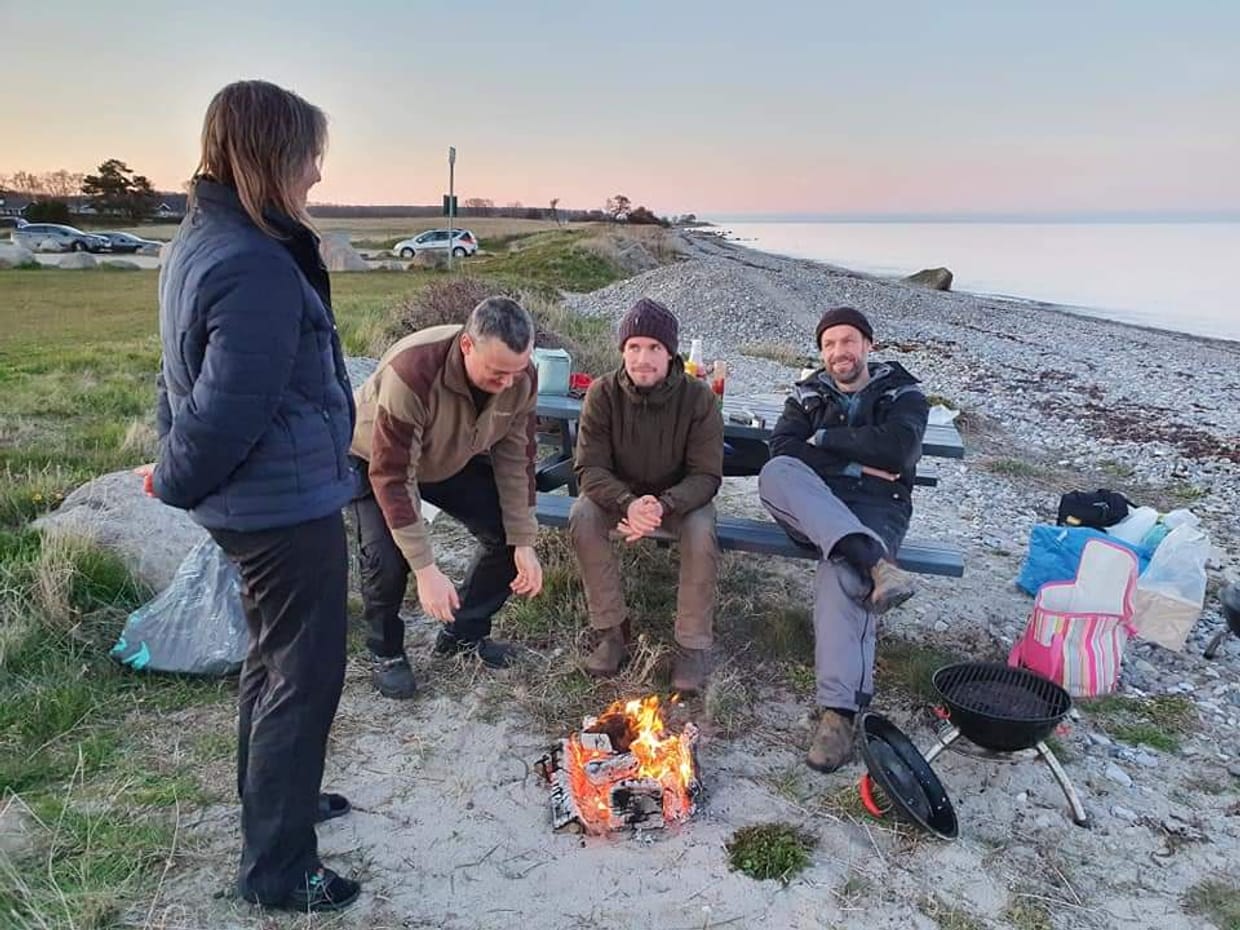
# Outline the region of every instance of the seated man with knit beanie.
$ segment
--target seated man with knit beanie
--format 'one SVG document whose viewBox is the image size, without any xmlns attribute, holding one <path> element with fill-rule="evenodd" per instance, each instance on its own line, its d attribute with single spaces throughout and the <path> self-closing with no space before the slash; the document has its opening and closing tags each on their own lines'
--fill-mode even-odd
<svg viewBox="0 0 1240 930">
<path fill-rule="evenodd" d="M 896 362 L 869 363 L 874 331 L 864 315 L 851 307 L 828 309 L 817 326 L 816 336 L 823 367 L 796 385 L 771 436 L 771 458 L 759 475 L 760 500 L 794 540 L 819 550 L 813 617 L 815 640 L 816 702 L 821 711 L 806 763 L 817 771 L 830 772 L 847 762 L 853 753 L 853 716 L 871 700 L 876 636 L 875 615 L 900 605 L 914 593 L 911 577 L 893 562 L 911 519 L 913 482 L 928 418 L 928 403 L 915 378 Z"/>
<path fill-rule="evenodd" d="M 630 544 L 662 528 L 678 537 L 681 559 L 675 631 L 678 647 L 671 687 L 682 692 L 701 691 L 707 679 L 719 558 L 713 501 L 722 481 L 723 421 L 714 396 L 707 384 L 687 376 L 678 353 L 678 321 L 665 307 L 650 299 L 640 299 L 620 320 L 618 335 L 622 364 L 615 371 L 595 381 L 587 392 L 581 413 L 574 467 L 581 491 L 570 512 L 570 535 L 581 568 L 590 621 L 598 642 L 584 663 L 587 672 L 598 677 L 615 676 L 628 657 L 631 630 L 623 597 L 619 566 L 610 540 L 614 531 Z"/>
</svg>

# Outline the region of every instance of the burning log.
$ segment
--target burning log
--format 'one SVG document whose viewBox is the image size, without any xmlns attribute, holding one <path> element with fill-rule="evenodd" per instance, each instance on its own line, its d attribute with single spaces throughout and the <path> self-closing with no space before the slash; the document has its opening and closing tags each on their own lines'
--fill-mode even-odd
<svg viewBox="0 0 1240 930">
<path fill-rule="evenodd" d="M 658 697 L 653 695 L 642 699 L 614 703 L 596 718 L 586 717 L 580 733 L 570 734 L 536 763 L 536 768 L 549 783 L 553 830 L 600 834 L 625 828 L 650 829 L 684 821 L 693 814 L 701 789 L 695 750 L 699 732 L 695 724 L 687 723 L 680 734 L 668 734 Z"/>
</svg>

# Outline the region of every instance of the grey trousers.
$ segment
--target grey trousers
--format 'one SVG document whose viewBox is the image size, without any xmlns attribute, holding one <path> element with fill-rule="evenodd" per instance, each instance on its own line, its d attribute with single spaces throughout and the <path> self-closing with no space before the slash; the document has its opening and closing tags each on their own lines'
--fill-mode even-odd
<svg viewBox="0 0 1240 930">
<path fill-rule="evenodd" d="M 684 514 L 672 514 L 664 522 L 664 528 L 677 535 L 680 552 L 680 572 L 675 623 L 675 640 L 685 649 L 709 649 L 713 641 L 713 621 L 719 560 L 714 504 L 707 505 Z M 620 513 L 606 510 L 582 495 L 574 500 L 570 513 L 570 533 L 581 570 L 591 627 L 599 631 L 621 625 L 626 616 L 618 558 L 610 534 L 622 518 Z"/>
<path fill-rule="evenodd" d="M 879 541 L 891 558 L 901 542 L 908 523 L 908 511 L 883 500 L 843 502 L 805 462 L 787 455 L 770 459 L 759 474 L 759 496 L 765 507 L 794 540 L 816 546 L 823 555 L 817 564 L 813 618 L 815 645 L 816 701 L 819 706 L 858 711 L 869 703 L 874 691 L 873 674 L 876 640 L 876 618 L 863 605 L 872 583 L 845 560 L 827 557 L 843 537 L 857 532 Z"/>
</svg>

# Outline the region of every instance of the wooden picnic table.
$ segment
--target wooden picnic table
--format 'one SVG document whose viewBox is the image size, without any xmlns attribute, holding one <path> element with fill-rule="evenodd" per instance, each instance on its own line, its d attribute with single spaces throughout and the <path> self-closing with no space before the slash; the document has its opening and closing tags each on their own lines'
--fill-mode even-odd
<svg viewBox="0 0 1240 930">
<path fill-rule="evenodd" d="M 725 439 L 752 439 L 768 441 L 784 406 L 785 397 L 774 394 L 725 397 L 723 408 L 725 424 Z M 928 425 L 923 442 L 923 456 L 962 459 L 965 453 L 963 441 L 953 425 Z M 571 396 L 539 395 L 537 407 L 537 416 L 572 424 L 580 419 L 581 399 Z"/>
<path fill-rule="evenodd" d="M 567 526 L 571 497 L 579 493 L 572 468 L 581 400 L 571 396 L 539 395 L 537 416 L 559 423 L 560 450 L 537 466 L 537 517 L 543 525 L 562 528 Z M 724 399 L 725 475 L 755 475 L 768 457 L 767 443 L 785 403 L 781 395 L 754 395 Z M 819 558 L 817 551 L 795 544 L 774 522 L 720 515 L 716 526 L 721 548 L 788 557 Z M 960 578 L 964 572 L 963 554 L 953 546 L 932 540 L 905 540 L 896 557 L 905 570 Z M 957 430 L 951 424 L 928 426 L 923 442 L 923 456 L 960 459 L 964 457 L 964 444 Z M 920 462 L 914 484 L 934 487 L 939 481 L 934 467 Z M 570 497 L 548 493 L 566 487 Z M 655 537 L 666 544 L 671 538 L 656 532 Z"/>
<path fill-rule="evenodd" d="M 725 476 L 755 476 L 769 456 L 767 445 L 783 407 L 784 397 L 767 394 L 736 397 L 724 403 Z M 548 491 L 567 485 L 571 494 L 577 494 L 572 469 L 578 423 L 582 400 L 571 396 L 539 395 L 537 407 L 538 416 L 559 424 L 560 449 L 556 454 L 540 462 L 537 471 L 539 490 Z M 923 442 L 923 457 L 964 458 L 964 443 L 953 425 L 928 425 Z M 938 484 L 938 473 L 933 465 L 924 461 L 918 464 L 915 485 L 932 487 Z"/>
</svg>

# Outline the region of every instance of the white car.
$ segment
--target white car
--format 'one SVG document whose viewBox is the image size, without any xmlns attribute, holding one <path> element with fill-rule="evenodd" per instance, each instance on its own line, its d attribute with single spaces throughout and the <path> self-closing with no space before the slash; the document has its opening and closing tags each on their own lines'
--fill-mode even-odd
<svg viewBox="0 0 1240 930">
<path fill-rule="evenodd" d="M 34 252 L 48 252 L 79 251 L 100 252 L 108 249 L 108 240 L 103 237 L 87 233 L 73 227 L 59 224 L 37 223 L 28 223 L 13 231 L 12 236 L 13 241 Z"/>
<path fill-rule="evenodd" d="M 409 259 L 422 252 L 431 251 L 446 251 L 449 247 L 449 229 L 433 229 L 394 244 L 392 251 L 402 258 Z M 473 256 L 478 250 L 478 241 L 471 231 L 466 229 L 454 229 L 451 234 L 452 238 L 451 254 L 455 257 Z"/>
</svg>

